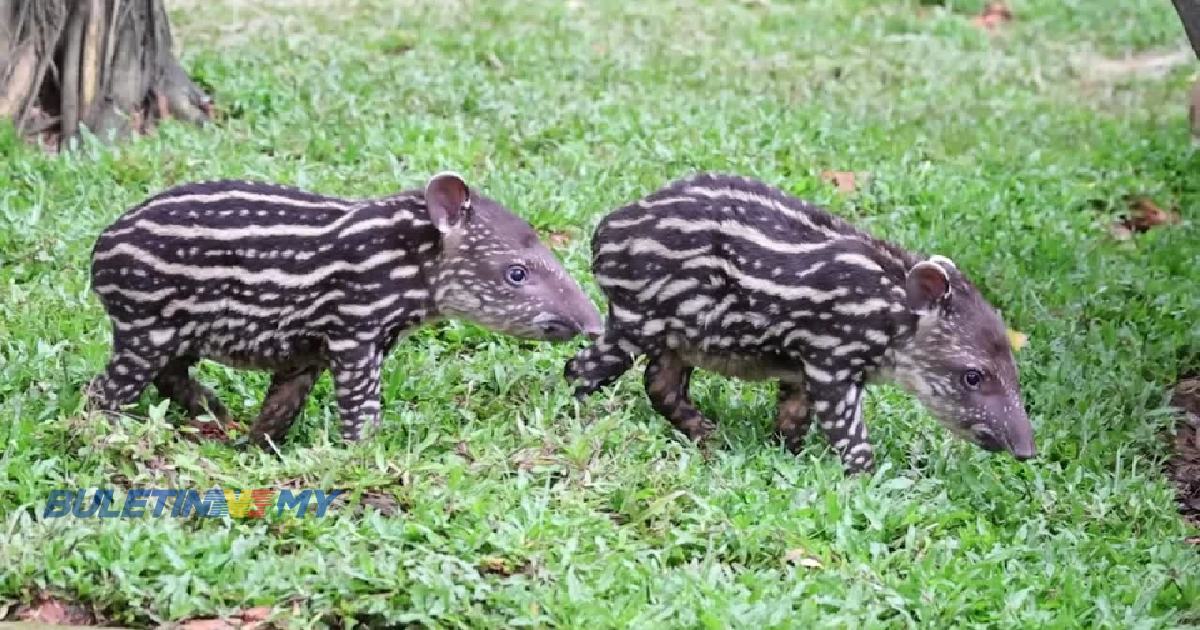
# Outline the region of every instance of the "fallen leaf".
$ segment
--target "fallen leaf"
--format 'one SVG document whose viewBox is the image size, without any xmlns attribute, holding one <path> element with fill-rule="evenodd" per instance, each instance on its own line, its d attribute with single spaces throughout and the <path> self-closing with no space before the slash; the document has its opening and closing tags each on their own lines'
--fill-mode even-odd
<svg viewBox="0 0 1200 630">
<path fill-rule="evenodd" d="M 1200 545 L 1200 536 L 1195 536 L 1193 537 L 1188 537 L 1185 541 L 1186 543 L 1194 545 Z"/>
<path fill-rule="evenodd" d="M 94 617 L 83 605 L 65 602 L 46 594 L 41 594 L 29 605 L 18 609 L 17 618 L 24 621 L 38 622 L 57 625 L 90 625 L 96 622 Z"/>
<path fill-rule="evenodd" d="M 220 619 L 195 619 L 186 621 L 180 624 L 181 630 L 233 630 L 240 627 L 231 622 Z"/>
<path fill-rule="evenodd" d="M 1134 195 L 1129 201 L 1130 212 L 1119 221 L 1121 226 L 1134 233 L 1145 232 L 1154 227 L 1178 223 L 1181 219 L 1178 213 L 1161 209 L 1157 204 L 1148 198 Z"/>
<path fill-rule="evenodd" d="M 246 621 L 266 621 L 271 615 L 272 610 L 271 607 L 264 606 L 262 607 L 255 607 L 241 612 L 239 616 Z"/>
<path fill-rule="evenodd" d="M 1133 238 L 1133 233 L 1129 228 L 1125 227 L 1121 221 L 1117 221 L 1110 225 L 1109 230 L 1110 234 L 1115 240 L 1122 241 L 1127 241 Z"/>
<path fill-rule="evenodd" d="M 548 239 L 551 246 L 557 248 L 562 248 L 569 244 L 571 240 L 571 235 L 566 232 L 560 231 L 554 231 L 549 234 Z"/>
<path fill-rule="evenodd" d="M 480 564 L 480 569 L 486 573 L 507 576 L 512 575 L 513 571 L 509 564 L 505 559 L 497 557 L 487 557 L 482 560 Z"/>
<path fill-rule="evenodd" d="M 852 192 L 856 189 L 857 175 L 853 172 L 825 170 L 821 172 L 820 176 L 823 181 L 834 186 L 841 192 L 847 193 Z"/>
<path fill-rule="evenodd" d="M 220 442 L 226 442 L 230 439 L 229 430 L 236 427 L 235 422 L 224 423 L 218 419 L 202 417 L 196 417 L 189 419 L 186 426 L 196 429 L 195 436 L 202 439 Z"/>
<path fill-rule="evenodd" d="M 1094 81 L 1114 81 L 1130 76 L 1149 78 L 1160 78 L 1165 76 L 1175 68 L 1184 64 L 1192 63 L 1195 58 L 1195 54 L 1190 47 L 1183 47 L 1178 49 L 1165 51 L 1153 51 L 1112 58 L 1095 54 L 1084 54 L 1077 57 L 1073 63 L 1083 76 Z"/>
<path fill-rule="evenodd" d="M 469 461 L 473 461 L 473 458 L 469 449 L 469 445 L 464 441 L 461 441 L 456 444 L 455 450 L 456 454 L 465 459 Z"/>
<path fill-rule="evenodd" d="M 1011 348 L 1015 352 L 1019 351 L 1027 345 L 1028 338 L 1025 334 L 1015 330 L 1008 329 L 1007 334 Z"/>
<path fill-rule="evenodd" d="M 266 627 L 266 621 L 271 615 L 272 608 L 268 607 L 257 607 L 237 612 L 226 618 L 218 619 L 212 618 L 194 619 L 183 622 L 179 627 L 186 630 L 252 630 Z"/>
<path fill-rule="evenodd" d="M 784 556 L 784 562 L 808 568 L 823 568 L 819 560 L 812 556 L 803 548 L 794 548 L 787 551 Z"/>
<path fill-rule="evenodd" d="M 993 31 L 1003 24 L 1009 22 L 1013 19 L 1013 15 L 1006 3 L 998 0 L 994 0 L 987 3 L 980 15 L 973 18 L 972 23 L 976 26 L 988 31 Z"/>
</svg>

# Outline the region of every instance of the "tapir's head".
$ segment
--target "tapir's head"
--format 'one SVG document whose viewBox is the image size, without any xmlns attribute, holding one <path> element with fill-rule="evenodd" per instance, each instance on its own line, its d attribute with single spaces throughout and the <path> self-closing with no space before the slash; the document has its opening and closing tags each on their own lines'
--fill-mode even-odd
<svg viewBox="0 0 1200 630">
<path fill-rule="evenodd" d="M 949 259 L 937 255 L 914 265 L 908 273 L 905 288 L 908 307 L 915 319 L 915 333 L 897 354 L 895 380 L 914 394 L 939 422 L 956 434 L 990 451 L 1005 451 L 1022 460 L 1036 457 L 1036 449 L 1032 426 L 1023 406 L 1016 365 L 1005 324 L 995 310 Z"/>
<path fill-rule="evenodd" d="M 532 340 L 567 341 L 579 335 L 596 336 L 604 329 L 601 315 L 579 285 L 543 243 L 528 223 L 500 204 L 482 195 L 473 193 L 457 174 L 447 172 L 432 176 L 424 189 L 424 201 L 430 219 L 440 234 L 441 242 L 437 272 L 432 289 L 435 304 L 442 314 L 474 322 L 498 332 Z"/>
</svg>

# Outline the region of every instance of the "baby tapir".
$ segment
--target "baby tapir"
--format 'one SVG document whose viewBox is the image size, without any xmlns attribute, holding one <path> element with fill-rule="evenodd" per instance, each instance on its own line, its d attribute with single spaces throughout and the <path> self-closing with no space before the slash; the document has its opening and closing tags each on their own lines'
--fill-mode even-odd
<svg viewBox="0 0 1200 630">
<path fill-rule="evenodd" d="M 730 175 L 703 173 L 672 183 L 641 200 L 614 211 L 600 222 L 592 241 L 593 273 L 609 301 L 606 331 L 567 363 L 565 372 L 581 398 L 608 384 L 631 367 L 635 355 L 648 355 L 644 385 L 653 407 L 691 439 L 702 440 L 715 428 L 688 399 L 689 378 L 695 366 L 739 378 L 779 380 L 777 429 L 790 451 L 800 450 L 812 413 L 849 472 L 872 470 L 875 458 L 862 417 L 863 384 L 878 380 L 895 382 L 912 392 L 947 428 L 985 448 L 1025 459 L 1035 456 L 1033 432 L 1022 403 L 1015 364 L 1002 319 L 950 260 L 940 256 L 924 257 L 872 237 L 832 215 L 761 182 Z"/>
<path fill-rule="evenodd" d="M 149 383 L 193 415 L 208 411 L 226 420 L 229 416 L 213 393 L 190 377 L 190 367 L 201 359 L 274 372 L 266 398 L 248 437 L 254 442 L 280 441 L 296 418 L 320 373 L 328 366 L 333 373 L 342 437 L 353 442 L 380 421 L 380 370 L 384 357 L 403 332 L 440 317 L 459 317 L 519 338 L 564 341 L 583 333 L 594 337 L 603 329 L 599 312 L 527 223 L 496 202 L 472 192 L 460 176 L 448 172 L 433 176 L 423 188 L 375 200 L 347 200 L 265 183 L 221 181 L 182 185 L 161 193 L 130 209 L 99 236 L 92 255 L 92 286 L 112 321 L 113 349 L 106 371 L 88 385 L 89 407 L 109 412 L 136 399 Z"/>
</svg>

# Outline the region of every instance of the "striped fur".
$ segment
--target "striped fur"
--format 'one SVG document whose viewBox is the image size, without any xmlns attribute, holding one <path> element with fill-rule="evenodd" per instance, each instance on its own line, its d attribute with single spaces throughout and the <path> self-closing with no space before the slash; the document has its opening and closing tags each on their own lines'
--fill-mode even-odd
<svg viewBox="0 0 1200 630">
<path fill-rule="evenodd" d="M 1007 449 L 1021 458 L 1034 456 L 1033 433 L 1022 406 L 1015 364 L 1000 317 L 948 258 L 937 256 L 927 259 L 860 231 L 843 220 L 761 182 L 730 175 L 703 173 L 669 184 L 645 198 L 614 211 L 600 222 L 592 243 L 594 277 L 610 301 L 605 334 L 567 363 L 565 372 L 581 397 L 609 384 L 630 368 L 636 355 L 649 356 L 644 385 L 654 408 L 692 439 L 704 439 L 715 426 L 690 403 L 688 378 L 696 366 L 739 378 L 780 381 L 777 427 L 789 449 L 800 449 L 812 414 L 849 471 L 872 470 L 875 460 L 862 415 L 863 385 L 879 379 L 907 387 L 951 430 L 991 450 Z"/>
<path fill-rule="evenodd" d="M 105 372 L 88 386 L 91 406 L 110 412 L 134 400 L 149 383 L 192 413 L 210 412 L 227 417 L 216 396 L 189 376 L 190 367 L 201 358 L 274 373 L 263 409 L 250 434 L 253 441 L 280 440 L 294 420 L 320 372 L 328 366 L 333 373 L 343 438 L 357 441 L 380 417 L 380 367 L 387 352 L 406 331 L 440 317 L 459 317 L 517 337 L 560 341 L 600 330 L 600 314 L 525 221 L 487 197 L 472 195 L 459 176 L 448 173 L 432 177 L 425 188 L 374 200 L 346 200 L 267 183 L 219 181 L 183 185 L 158 194 L 129 210 L 99 236 L 92 255 L 92 286 L 110 317 L 113 331 L 113 354 Z"/>
</svg>

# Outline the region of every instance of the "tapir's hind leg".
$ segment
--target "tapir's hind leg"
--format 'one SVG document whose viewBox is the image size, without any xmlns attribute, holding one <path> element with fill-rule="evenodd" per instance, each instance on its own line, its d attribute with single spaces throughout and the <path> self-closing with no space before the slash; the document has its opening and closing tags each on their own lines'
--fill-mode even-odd
<svg viewBox="0 0 1200 630">
<path fill-rule="evenodd" d="M 269 441 L 278 445 L 284 438 L 301 411 L 322 369 L 320 366 L 310 366 L 295 370 L 274 372 L 259 414 L 249 430 L 248 437 L 251 443 L 260 446 L 266 446 Z"/>
</svg>

